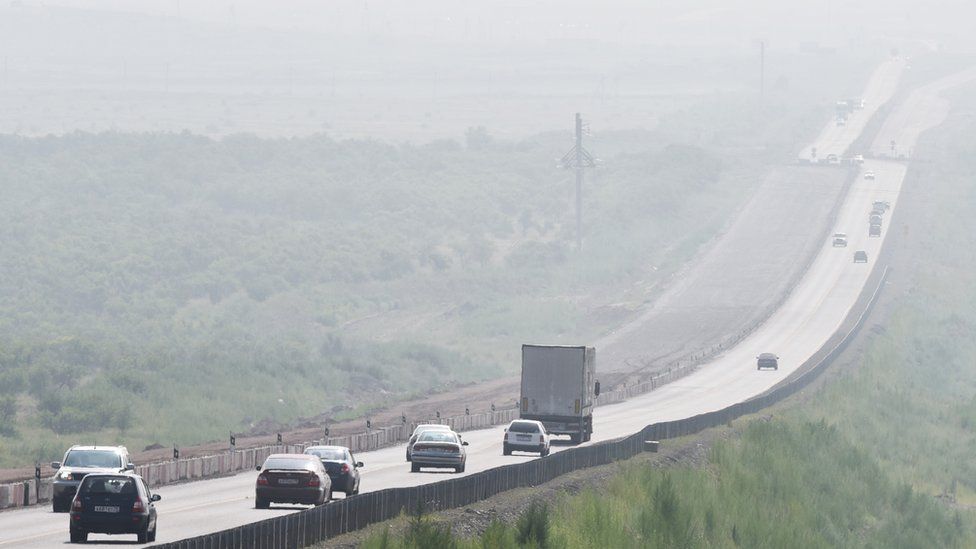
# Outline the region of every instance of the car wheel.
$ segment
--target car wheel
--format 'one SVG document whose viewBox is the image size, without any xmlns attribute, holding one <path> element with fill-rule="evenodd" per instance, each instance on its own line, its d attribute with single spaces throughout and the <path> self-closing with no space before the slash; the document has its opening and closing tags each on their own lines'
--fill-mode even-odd
<svg viewBox="0 0 976 549">
<path fill-rule="evenodd" d="M 146 527 L 141 531 L 137 533 L 137 537 L 138 543 L 143 544 L 147 543 L 149 538 L 148 525 L 148 521 Z"/>
<path fill-rule="evenodd" d="M 84 532 L 79 531 L 73 528 L 69 529 L 70 541 L 72 543 L 86 543 L 88 534 Z"/>
<path fill-rule="evenodd" d="M 61 499 L 52 499 L 52 511 L 55 513 L 68 512 L 70 505 L 65 500 Z"/>
<path fill-rule="evenodd" d="M 411 465 L 411 472 L 414 473 L 419 472 L 420 470 L 420 466 L 415 463 L 412 462 Z"/>
<path fill-rule="evenodd" d="M 503 444 L 503 455 L 507 456 L 511 455 L 512 451 L 508 444 Z"/>
<path fill-rule="evenodd" d="M 270 500 L 263 498 L 255 498 L 255 509 L 268 509 L 270 505 Z"/>
<path fill-rule="evenodd" d="M 148 539 L 149 542 L 155 542 L 156 538 L 157 525 L 154 525 L 152 530 L 149 532 Z"/>
<path fill-rule="evenodd" d="M 411 457 L 409 451 L 409 449 L 406 453 L 406 460 L 407 462 L 411 462 Z"/>
<path fill-rule="evenodd" d="M 359 495 L 360 483 L 361 482 L 357 481 L 353 490 L 350 495 Z"/>
</svg>

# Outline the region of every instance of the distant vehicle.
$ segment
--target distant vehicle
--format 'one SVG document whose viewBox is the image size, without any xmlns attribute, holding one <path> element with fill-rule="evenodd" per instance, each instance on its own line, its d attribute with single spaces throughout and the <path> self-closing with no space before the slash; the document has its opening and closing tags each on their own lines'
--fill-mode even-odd
<svg viewBox="0 0 976 549">
<path fill-rule="evenodd" d="M 411 452 L 413 446 L 420 434 L 426 431 L 433 430 L 452 431 L 451 426 L 440 424 L 422 424 L 417 426 L 408 441 L 406 448 L 406 461 L 411 462 Z"/>
<path fill-rule="evenodd" d="M 411 472 L 419 472 L 422 467 L 439 468 L 452 468 L 458 473 L 464 472 L 466 464 L 466 452 L 464 448 L 468 443 L 461 440 L 457 433 L 450 431 L 433 430 L 422 432 L 415 443 L 411 456 Z"/>
<path fill-rule="evenodd" d="M 91 473 L 84 477 L 71 503 L 69 530 L 71 543 L 85 543 L 90 533 L 115 534 L 136 534 L 139 543 L 153 542 L 156 538 L 157 514 L 154 504 L 162 498 L 152 493 L 143 478 L 133 473 Z"/>
<path fill-rule="evenodd" d="M 265 461 L 263 465 L 255 467 L 260 473 L 257 478 L 255 486 L 255 509 L 268 509 L 271 503 L 284 503 L 321 505 L 331 501 L 332 487 L 330 477 L 320 459 L 313 455 L 297 454 L 272 454 Z"/>
<path fill-rule="evenodd" d="M 355 460 L 349 448 L 341 446 L 312 446 L 306 448 L 304 452 L 307 455 L 314 455 L 320 459 L 330 478 L 333 490 L 343 492 L 346 496 L 359 494 L 360 476 L 359 468 L 365 467 L 363 463 Z"/>
<path fill-rule="evenodd" d="M 869 228 L 869 237 L 880 237 L 881 235 L 881 225 L 871 225 Z"/>
<path fill-rule="evenodd" d="M 503 455 L 510 455 L 514 451 L 538 452 L 542 458 L 550 454 L 550 438 L 542 422 L 531 420 L 520 420 L 513 420 L 505 430 L 503 441 Z"/>
<path fill-rule="evenodd" d="M 778 370 L 778 361 L 779 357 L 773 353 L 767 353 L 762 353 L 757 356 L 757 370 L 768 369 Z"/>
<path fill-rule="evenodd" d="M 875 178 L 875 173 L 872 171 L 866 171 L 864 174 L 864 179 L 869 180 L 874 180 Z"/>
<path fill-rule="evenodd" d="M 842 117 L 837 117 L 836 120 L 836 126 L 845 126 L 846 124 L 846 119 Z"/>
<path fill-rule="evenodd" d="M 840 158 L 835 154 L 828 154 L 826 158 L 828 163 L 831 164 L 840 164 Z"/>
<path fill-rule="evenodd" d="M 886 211 L 882 208 L 874 207 L 870 213 L 870 217 L 872 218 L 876 216 L 881 217 L 885 212 Z"/>
<path fill-rule="evenodd" d="M 873 202 L 873 209 L 883 211 L 881 212 L 887 211 L 890 207 L 890 202 L 882 200 L 877 200 Z"/>
<path fill-rule="evenodd" d="M 859 250 L 854 253 L 854 263 L 867 263 L 868 259 L 866 251 Z"/>
<path fill-rule="evenodd" d="M 65 454 L 61 462 L 52 462 L 51 467 L 57 470 L 52 485 L 52 511 L 56 513 L 68 511 L 78 487 L 85 476 L 94 473 L 119 473 L 135 469 L 131 462 L 127 449 L 121 446 L 76 446 L 71 447 Z"/>
<path fill-rule="evenodd" d="M 835 247 L 846 247 L 848 243 L 847 240 L 847 235 L 844 233 L 835 233 L 833 236 L 832 245 Z"/>
<path fill-rule="evenodd" d="M 864 162 L 864 156 L 860 154 L 858 154 L 853 157 L 853 162 L 856 164 L 863 164 Z"/>
<path fill-rule="evenodd" d="M 522 345 L 520 419 L 541 421 L 550 435 L 569 435 L 573 443 L 590 440 L 592 431 L 592 412 L 600 392 L 600 384 L 595 379 L 595 351 L 594 347 L 572 346 Z"/>
<path fill-rule="evenodd" d="M 873 226 L 875 225 L 880 226 L 882 223 L 882 218 L 880 215 L 874 214 L 872 213 L 869 217 L 869 225 Z"/>
</svg>

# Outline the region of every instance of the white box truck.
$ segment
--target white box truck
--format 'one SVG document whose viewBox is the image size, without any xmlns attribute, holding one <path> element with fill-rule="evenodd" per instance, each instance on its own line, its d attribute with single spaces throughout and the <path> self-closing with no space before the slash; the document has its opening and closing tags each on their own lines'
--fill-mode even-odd
<svg viewBox="0 0 976 549">
<path fill-rule="evenodd" d="M 519 402 L 520 418 L 541 421 L 551 435 L 568 435 L 573 443 L 590 440 L 592 430 L 592 412 L 600 389 L 595 370 L 595 351 L 594 347 L 578 346 L 522 345 L 521 393 Z"/>
</svg>

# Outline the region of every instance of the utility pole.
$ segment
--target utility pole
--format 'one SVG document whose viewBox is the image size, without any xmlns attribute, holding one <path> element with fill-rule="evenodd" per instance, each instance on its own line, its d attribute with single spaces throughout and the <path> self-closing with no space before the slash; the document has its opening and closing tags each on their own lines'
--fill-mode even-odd
<svg viewBox="0 0 976 549">
<path fill-rule="evenodd" d="M 582 144 L 583 132 L 583 124 L 581 114 L 576 112 L 575 125 L 575 146 L 561 159 L 560 164 L 564 169 L 574 169 L 576 174 L 576 223 L 577 251 L 581 251 L 582 245 L 582 187 L 585 168 L 595 168 L 596 162 Z"/>
</svg>

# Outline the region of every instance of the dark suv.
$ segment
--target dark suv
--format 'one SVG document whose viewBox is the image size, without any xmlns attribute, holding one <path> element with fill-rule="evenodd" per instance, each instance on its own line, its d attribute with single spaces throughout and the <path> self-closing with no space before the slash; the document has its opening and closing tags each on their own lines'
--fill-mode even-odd
<svg viewBox="0 0 976 549">
<path fill-rule="evenodd" d="M 160 495 L 152 494 L 142 477 L 131 473 L 115 474 L 92 473 L 84 477 L 71 504 L 69 533 L 71 543 L 87 542 L 88 533 L 121 534 L 136 534 L 139 543 L 154 542 L 156 537 L 157 517 L 154 503 L 161 499 Z"/>
<path fill-rule="evenodd" d="M 53 512 L 67 512 L 78 487 L 84 477 L 89 474 L 96 473 L 119 473 L 132 470 L 134 466 L 131 462 L 126 448 L 119 446 L 72 446 L 66 453 L 62 462 L 52 462 L 51 467 L 57 470 L 53 481 L 52 506 Z"/>
<path fill-rule="evenodd" d="M 778 361 L 779 357 L 773 353 L 762 353 L 757 356 L 757 370 L 761 370 L 763 369 L 770 368 L 774 370 L 778 370 Z"/>
</svg>

